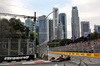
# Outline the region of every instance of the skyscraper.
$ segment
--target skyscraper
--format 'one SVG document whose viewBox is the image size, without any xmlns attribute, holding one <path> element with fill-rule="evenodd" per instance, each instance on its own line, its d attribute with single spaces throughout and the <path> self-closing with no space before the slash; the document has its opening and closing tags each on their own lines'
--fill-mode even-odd
<svg viewBox="0 0 100 66">
<path fill-rule="evenodd" d="M 60 21 L 59 19 L 59 21 L 57 31 L 57 39 L 63 39 L 64 37 L 63 25 L 62 24 Z"/>
<path fill-rule="evenodd" d="M 22 22 L 21 23 L 24 27 L 24 22 Z"/>
<path fill-rule="evenodd" d="M 90 28 L 89 21 L 81 21 L 81 36 L 84 36 L 84 32 L 85 33 L 89 34 Z"/>
<path fill-rule="evenodd" d="M 53 15 L 53 39 L 57 39 L 57 33 L 58 21 L 58 8 L 53 8 L 53 12 L 54 10 Z"/>
<path fill-rule="evenodd" d="M 52 41 L 53 39 L 53 20 L 50 19 L 49 22 L 49 41 Z"/>
<path fill-rule="evenodd" d="M 80 37 L 80 33 L 79 20 L 78 11 L 76 6 L 74 7 L 72 7 L 72 16 L 71 20 L 73 21 L 71 21 L 72 27 L 72 39 L 76 39 L 76 38 Z"/>
<path fill-rule="evenodd" d="M 49 41 L 49 23 L 47 19 L 45 21 L 45 17 L 46 17 L 44 14 L 42 17 L 41 15 L 38 19 L 39 23 L 39 44 L 41 44 L 46 41 Z"/>
<path fill-rule="evenodd" d="M 36 24 L 36 32 L 38 35 L 39 37 L 39 21 L 37 19 Z"/>
<path fill-rule="evenodd" d="M 94 25 L 94 30 L 98 32 L 99 34 L 100 32 L 100 25 Z"/>
<path fill-rule="evenodd" d="M 63 30 L 62 28 L 63 32 L 63 35 L 64 39 L 67 39 L 67 27 L 66 14 L 64 13 L 60 13 L 59 15 L 59 19 L 62 24 Z"/>
<path fill-rule="evenodd" d="M 33 31 L 33 20 L 32 22 L 31 18 L 27 18 L 25 21 L 25 26 L 29 27 L 29 30 L 32 31 Z"/>
</svg>

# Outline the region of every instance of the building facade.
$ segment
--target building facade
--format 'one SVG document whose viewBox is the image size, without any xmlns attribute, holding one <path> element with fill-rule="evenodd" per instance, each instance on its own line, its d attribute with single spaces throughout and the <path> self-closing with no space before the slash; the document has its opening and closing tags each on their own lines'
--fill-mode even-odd
<svg viewBox="0 0 100 66">
<path fill-rule="evenodd" d="M 38 19 L 39 23 L 39 44 L 41 44 L 46 41 L 49 41 L 49 23 L 47 18 L 45 21 L 45 17 L 46 17 L 44 14 L 42 17 L 41 15 Z"/>
<path fill-rule="evenodd" d="M 52 41 L 53 39 L 53 20 L 50 19 L 49 22 L 49 41 Z"/>
<path fill-rule="evenodd" d="M 100 32 L 100 25 L 94 25 L 94 30 L 98 32 L 99 34 Z"/>
<path fill-rule="evenodd" d="M 59 21 L 57 31 L 57 39 L 64 39 L 64 35 L 63 26 L 61 22 L 60 23 L 60 19 Z"/>
<path fill-rule="evenodd" d="M 37 19 L 36 24 L 36 32 L 38 35 L 39 37 L 39 21 Z"/>
<path fill-rule="evenodd" d="M 33 31 L 33 20 L 32 22 L 31 18 L 27 18 L 25 21 L 25 26 L 29 27 L 29 30 L 32 31 Z"/>
<path fill-rule="evenodd" d="M 79 21 L 78 10 L 76 6 L 74 7 L 72 7 L 72 16 L 71 20 L 72 30 L 72 39 L 76 39 L 80 37 L 80 30 Z"/>
<path fill-rule="evenodd" d="M 24 22 L 22 22 L 21 23 L 24 27 Z"/>
<path fill-rule="evenodd" d="M 57 39 L 57 33 L 58 21 L 58 8 L 53 8 L 53 12 L 54 10 L 53 15 L 53 39 Z"/>
<path fill-rule="evenodd" d="M 90 26 L 89 21 L 81 21 L 81 36 L 84 36 L 84 32 L 85 33 L 89 34 L 90 28 Z"/>
<path fill-rule="evenodd" d="M 63 30 L 62 28 L 63 32 L 63 35 L 64 39 L 67 39 L 67 25 L 66 14 L 64 13 L 60 13 L 59 16 L 59 20 L 62 24 Z"/>
</svg>

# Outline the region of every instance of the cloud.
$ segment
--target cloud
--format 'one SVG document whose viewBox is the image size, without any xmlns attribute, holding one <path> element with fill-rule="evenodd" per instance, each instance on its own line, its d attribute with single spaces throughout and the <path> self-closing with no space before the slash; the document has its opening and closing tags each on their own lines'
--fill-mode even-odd
<svg viewBox="0 0 100 66">
<path fill-rule="evenodd" d="M 32 8 L 31 10 L 28 6 L 29 6 L 29 5 L 25 3 L 24 4 L 22 0 L 7 0 L 9 1 L 5 0 L 1 0 L 0 3 L 0 12 L 4 13 L 17 14 L 21 15 L 34 16 L 34 11 L 36 10 Z M 25 20 L 21 18 L 20 18 L 24 23 Z M 36 15 L 39 16 L 39 14 Z M 2 17 L 4 17 L 3 15 Z M 17 18 L 19 18 L 18 16 Z M 30 0 L 30 1 L 31 1 L 32 0 Z M 25 2 L 25 1 L 24 0 L 24 2 Z M 8 17 L 7 16 L 7 18 L 8 18 Z M 10 17 L 9 16 L 9 18 L 10 18 Z"/>
<path fill-rule="evenodd" d="M 7 0 L 9 1 L 5 0 L 1 0 L 3 1 L 0 1 L 0 12 L 7 13 L 17 14 L 24 15 L 34 16 L 34 9 L 33 8 L 31 9 L 28 8 L 26 4 L 27 3 L 24 3 L 20 0 Z"/>
<path fill-rule="evenodd" d="M 9 7 L 11 3 L 11 1 L 9 1 L 9 3 L 5 0 L 1 0 L 0 3 L 0 12 L 10 12 L 12 10 L 9 10 Z"/>
<path fill-rule="evenodd" d="M 100 18 L 100 7 L 99 9 L 100 4 L 100 0 L 84 0 L 84 2 L 81 0 L 82 1 L 78 0 L 73 0 L 73 6 L 75 3 L 78 7 L 79 14 L 80 18 L 80 21 L 84 20 L 85 22 L 85 20 L 88 21 L 86 20 L 90 21 L 90 27 L 92 30 L 93 33 L 94 25 L 95 24 L 100 24 L 99 22 Z"/>
<path fill-rule="evenodd" d="M 64 4 L 60 1 L 54 0 L 56 1 L 52 0 L 42 0 L 42 2 L 39 0 L 1 0 L 0 3 L 0 12 L 11 13 L 15 14 L 28 15 L 33 16 L 35 11 L 37 12 L 37 16 L 39 16 L 43 14 L 47 14 L 51 12 L 53 7 L 53 6 L 57 6 L 59 9 L 60 14 L 62 12 L 63 12 L 67 14 L 67 22 L 68 38 L 72 37 L 71 36 L 71 16 L 72 16 L 71 14 L 72 6 L 77 6 L 79 14 L 80 20 L 81 21 L 90 21 L 90 27 L 92 30 L 93 33 L 94 25 L 95 24 L 100 24 L 100 7 L 99 9 L 100 4 L 100 0 L 69 0 L 67 1 L 68 0 L 63 1 L 64 3 Z M 52 16 L 51 14 L 49 17 Z M 41 7 L 40 5 L 41 3 Z M 69 34 L 70 32 L 70 36 Z M 65 3 L 66 2 L 66 5 Z M 45 5 L 47 6 L 44 6 Z"/>
<path fill-rule="evenodd" d="M 100 24 L 99 20 L 100 21 L 100 9 L 99 6 L 100 6 L 100 0 L 72 0 L 72 2 L 68 4 L 66 3 L 66 6 L 62 8 L 60 8 L 60 12 L 65 12 L 67 14 L 67 29 L 68 29 L 68 34 L 69 34 L 69 30 L 71 32 L 70 30 L 71 30 L 71 17 L 72 15 L 71 15 L 72 6 L 77 6 L 78 9 L 79 17 L 80 18 L 80 22 L 82 21 L 90 21 L 90 28 L 91 28 L 92 32 L 94 31 L 93 29 L 94 29 L 94 24 Z M 68 38 L 70 38 L 70 35 L 68 35 Z M 82 24 L 80 23 L 80 24 Z"/>
</svg>

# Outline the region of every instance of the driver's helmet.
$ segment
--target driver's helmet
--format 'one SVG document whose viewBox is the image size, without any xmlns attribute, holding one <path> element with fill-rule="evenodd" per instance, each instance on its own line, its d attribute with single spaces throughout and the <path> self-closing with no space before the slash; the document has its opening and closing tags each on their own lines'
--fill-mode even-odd
<svg viewBox="0 0 100 66">
<path fill-rule="evenodd" d="M 64 55 L 64 58 L 67 58 L 67 55 Z"/>
<path fill-rule="evenodd" d="M 63 55 L 60 56 L 63 57 Z"/>
<path fill-rule="evenodd" d="M 67 56 L 70 57 L 70 55 Z"/>
<path fill-rule="evenodd" d="M 59 58 L 63 58 L 63 55 L 60 55 Z"/>
</svg>

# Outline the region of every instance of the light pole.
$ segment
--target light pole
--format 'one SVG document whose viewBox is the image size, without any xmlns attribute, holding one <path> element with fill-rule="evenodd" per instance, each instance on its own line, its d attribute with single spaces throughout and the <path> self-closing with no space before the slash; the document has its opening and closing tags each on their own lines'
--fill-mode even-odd
<svg viewBox="0 0 100 66">
<path fill-rule="evenodd" d="M 43 27 L 43 25 L 50 14 L 53 14 L 51 13 L 55 12 L 59 10 L 54 10 L 56 11 L 53 11 L 47 15 L 44 19 L 44 23 L 43 22 L 40 30 L 40 35 Z M 39 45 L 39 57 L 40 55 L 40 43 Z M 47 50 L 47 54 L 48 56 L 48 52 Z M 40 37 L 38 38 L 41 38 L 41 34 Z M 47 44 L 47 46 L 48 46 L 48 45 Z M 47 48 L 47 47 L 46 46 L 46 48 Z"/>
<path fill-rule="evenodd" d="M 33 26 L 34 32 L 34 48 L 33 46 L 34 49 L 34 54 L 36 59 L 36 12 L 34 12 L 34 22 Z"/>
</svg>

